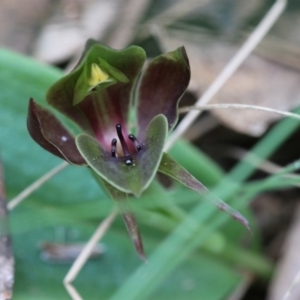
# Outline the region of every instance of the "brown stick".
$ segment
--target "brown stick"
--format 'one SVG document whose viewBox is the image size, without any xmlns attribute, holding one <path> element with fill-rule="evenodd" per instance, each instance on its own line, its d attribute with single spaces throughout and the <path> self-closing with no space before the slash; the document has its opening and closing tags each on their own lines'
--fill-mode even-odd
<svg viewBox="0 0 300 300">
<path fill-rule="evenodd" d="M 6 199 L 4 185 L 2 165 L 0 160 L 0 300 L 8 300 L 12 299 L 12 289 L 14 281 L 14 259 L 12 254 L 12 250 L 11 239 L 9 234 L 8 221 L 8 212 L 6 204 Z"/>
</svg>

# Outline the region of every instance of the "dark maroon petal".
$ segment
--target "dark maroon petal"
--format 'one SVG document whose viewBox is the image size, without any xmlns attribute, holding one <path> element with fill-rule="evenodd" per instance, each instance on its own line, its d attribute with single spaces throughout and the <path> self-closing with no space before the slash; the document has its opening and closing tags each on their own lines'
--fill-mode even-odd
<svg viewBox="0 0 300 300">
<path fill-rule="evenodd" d="M 100 91 L 92 95 L 87 96 L 85 100 L 78 104 L 83 113 L 88 117 L 93 133 L 96 138 L 103 146 L 107 150 L 111 150 L 111 143 L 112 139 L 117 138 L 116 127 L 117 124 L 121 124 L 126 142 L 130 145 L 132 144 L 128 138 L 129 133 L 127 131 L 127 127 L 126 120 L 123 115 L 121 108 L 118 104 L 118 100 L 110 97 L 114 94 L 109 95 L 106 91 Z"/>
<path fill-rule="evenodd" d="M 34 141 L 40 145 L 42 147 L 53 154 L 59 157 L 64 159 L 64 158 L 60 151 L 47 140 L 44 136 L 41 130 L 41 126 L 37 115 L 36 108 L 36 103 L 32 100 L 34 99 L 30 99 L 28 112 L 27 121 L 27 127 L 30 134 Z"/>
<path fill-rule="evenodd" d="M 60 122 L 56 117 L 47 110 L 38 104 L 32 99 L 30 99 L 28 112 L 27 125 L 28 130 L 32 138 L 41 146 L 48 151 L 57 156 L 64 159 L 73 164 L 80 165 L 86 165 L 85 161 L 77 149 L 74 138 Z"/>
<path fill-rule="evenodd" d="M 92 132 L 90 125 L 88 120 L 82 111 L 78 107 L 73 105 L 74 91 L 75 86 L 80 74 L 77 70 L 77 72 L 69 74 L 58 81 L 50 88 L 46 96 L 48 103 L 53 107 L 72 120 L 78 125 L 86 132 L 91 134 Z"/>
<path fill-rule="evenodd" d="M 157 57 L 151 61 L 141 81 L 138 96 L 138 118 L 139 138 L 143 140 L 146 129 L 150 121 L 158 114 L 163 114 L 167 117 L 170 131 L 174 127 L 177 121 L 177 110 L 178 102 L 188 86 L 190 78 L 190 73 L 189 62 L 184 47 L 180 47 L 174 51 Z"/>
</svg>

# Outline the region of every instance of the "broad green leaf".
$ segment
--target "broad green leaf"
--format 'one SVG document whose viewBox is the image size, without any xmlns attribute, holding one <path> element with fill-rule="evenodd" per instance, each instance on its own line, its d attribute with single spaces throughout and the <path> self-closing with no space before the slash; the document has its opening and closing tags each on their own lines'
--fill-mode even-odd
<svg viewBox="0 0 300 300">
<path fill-rule="evenodd" d="M 74 243 L 87 241 L 101 221 L 112 209 L 111 202 L 90 176 L 90 172 L 85 168 L 71 166 L 44 185 L 10 213 L 10 225 L 13 241 L 16 264 L 14 299 L 18 300 L 37 299 L 41 300 L 70 299 L 61 282 L 71 266 L 46 263 L 40 259 L 38 246 L 41 241 L 63 242 Z M 0 50 L 0 153 L 4 164 L 6 188 L 9 200 L 16 195 L 35 180 L 62 161 L 46 152 L 31 139 L 26 129 L 26 122 L 28 99 L 32 97 L 45 105 L 44 95 L 49 87 L 62 76 L 62 72 L 6 50 Z M 157 280 L 162 284 L 154 297 L 159 300 L 169 299 L 180 300 L 185 298 L 196 299 L 201 295 L 208 300 L 223 300 L 240 282 L 241 276 L 233 267 L 206 254 L 198 252 L 186 259 L 177 271 L 170 272 L 176 264 L 182 262 L 181 250 L 185 255 L 185 246 L 190 244 L 184 244 L 184 247 L 167 247 L 165 254 L 160 256 L 154 265 L 161 266 L 165 261 L 168 268 L 158 269 L 153 274 L 155 281 L 147 281 L 147 286 L 155 289 Z M 103 239 L 107 251 L 100 259 L 88 262 L 75 281 L 75 285 L 84 299 L 109 299 L 120 287 L 142 264 L 133 251 L 122 221 L 120 217 Z M 145 247 L 149 253 L 156 251 L 163 238 L 162 234 L 155 228 L 142 226 Z M 168 194 L 177 202 L 187 199 L 191 204 L 195 196 L 190 191 L 172 189 Z M 141 197 L 136 203 L 147 205 L 159 200 L 164 204 L 164 196 L 157 191 L 156 197 Z M 135 282 L 132 292 L 140 287 L 140 280 L 150 280 L 144 273 Z M 158 225 L 159 215 L 155 214 L 150 218 Z M 169 274 L 167 280 L 163 280 L 164 270 Z M 124 295 L 121 299 L 127 299 Z M 178 252 L 173 256 L 174 251 Z"/>
</svg>

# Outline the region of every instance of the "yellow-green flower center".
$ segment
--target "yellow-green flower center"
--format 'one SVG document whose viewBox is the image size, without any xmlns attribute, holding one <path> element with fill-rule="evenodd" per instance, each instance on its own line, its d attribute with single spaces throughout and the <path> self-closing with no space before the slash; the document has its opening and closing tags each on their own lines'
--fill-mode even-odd
<svg viewBox="0 0 300 300">
<path fill-rule="evenodd" d="M 100 68 L 96 63 L 92 63 L 91 66 L 91 73 L 90 77 L 88 81 L 88 85 L 91 86 L 95 86 L 102 82 L 107 80 L 109 77 L 109 75 Z"/>
</svg>

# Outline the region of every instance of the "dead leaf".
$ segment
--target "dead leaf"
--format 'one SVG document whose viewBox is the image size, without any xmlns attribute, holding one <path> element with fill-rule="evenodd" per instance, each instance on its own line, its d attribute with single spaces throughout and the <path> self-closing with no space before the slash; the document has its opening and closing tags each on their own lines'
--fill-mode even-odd
<svg viewBox="0 0 300 300">
<path fill-rule="evenodd" d="M 51 263 L 59 263 L 57 264 L 66 263 L 71 263 L 75 261 L 85 247 L 85 243 L 67 243 L 69 244 L 61 243 L 55 243 L 43 241 L 39 246 L 41 250 L 40 257 L 43 261 Z M 105 252 L 105 248 L 102 244 L 97 244 L 92 251 L 89 258 L 90 259 L 98 258 L 100 256 Z"/>
<path fill-rule="evenodd" d="M 86 1 L 80 0 L 76 0 L 77 5 L 70 11 L 70 6 L 64 8 L 62 5 L 57 8 L 45 27 L 42 30 L 36 44 L 34 55 L 37 59 L 50 63 L 58 63 L 68 60 L 82 49 L 87 39 L 92 38 L 99 40 L 103 38 L 112 24 L 114 23 L 118 12 L 118 7 L 120 4 L 120 0 L 90 0 Z"/>
<path fill-rule="evenodd" d="M 299 250 L 300 244 L 299 240 L 300 230 L 300 208 L 299 206 L 292 226 L 289 234 L 286 240 L 283 251 L 283 255 L 281 260 L 278 265 L 275 275 L 270 286 L 269 292 L 268 299 L 273 300 L 282 300 L 286 292 L 290 289 L 290 294 L 287 300 L 296 300 L 300 299 L 300 287 L 299 280 L 297 283 L 295 280 L 297 275 L 300 271 L 300 261 Z"/>
<path fill-rule="evenodd" d="M 14 0 L 0 0 L 0 45 L 23 53 L 30 53 L 35 40 L 35 37 L 47 16 L 51 10 L 51 0 L 25 0 L 20 3 L 20 1 Z"/>
<path fill-rule="evenodd" d="M 250 104 L 263 106 L 285 111 L 290 110 L 299 104 L 300 84 L 300 76 L 299 71 L 271 61 L 254 54 L 252 54 L 213 99 L 210 103 L 229 103 Z M 166 50 L 170 50 L 182 45 L 185 45 L 190 60 L 192 77 L 191 83 L 189 88 L 199 97 L 209 86 L 236 52 L 239 47 L 219 37 L 213 37 L 204 32 L 173 29 L 164 29 L 160 28 L 158 36 L 160 42 Z M 233 109 L 225 110 L 215 110 L 211 112 L 225 125 L 237 131 L 254 136 L 259 136 L 264 133 L 270 124 L 279 119 L 278 115 L 245 109 L 237 111 Z"/>
</svg>

